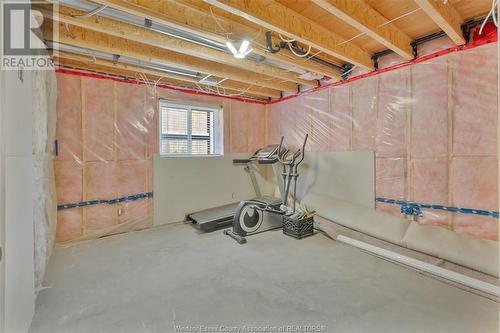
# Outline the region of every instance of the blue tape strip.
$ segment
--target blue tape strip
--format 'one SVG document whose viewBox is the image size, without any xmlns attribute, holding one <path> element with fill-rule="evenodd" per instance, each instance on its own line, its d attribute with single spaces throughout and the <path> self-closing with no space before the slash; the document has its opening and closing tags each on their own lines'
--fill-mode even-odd
<svg viewBox="0 0 500 333">
<path fill-rule="evenodd" d="M 499 212 L 467 208 L 452 207 L 440 205 L 424 204 L 408 201 L 392 199 L 382 198 L 376 198 L 376 201 L 389 204 L 400 205 L 401 207 L 401 213 L 405 215 L 423 216 L 422 209 L 428 209 L 441 210 L 456 213 L 470 214 L 486 216 L 492 217 L 498 219 L 499 217 Z"/>
<path fill-rule="evenodd" d="M 141 199 L 153 197 L 153 192 L 145 192 L 128 196 L 114 199 L 106 200 L 95 200 L 73 203 L 58 205 L 57 209 L 60 210 L 76 208 L 101 204 L 114 204 L 124 202 L 140 200 Z"/>
</svg>

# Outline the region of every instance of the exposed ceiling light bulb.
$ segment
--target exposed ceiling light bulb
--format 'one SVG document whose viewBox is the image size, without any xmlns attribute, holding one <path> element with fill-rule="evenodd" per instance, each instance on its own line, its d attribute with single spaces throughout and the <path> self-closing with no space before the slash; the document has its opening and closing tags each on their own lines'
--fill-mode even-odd
<svg viewBox="0 0 500 333">
<path fill-rule="evenodd" d="M 250 44 L 250 42 L 246 40 L 244 40 L 241 44 L 239 50 L 238 50 L 233 46 L 231 42 L 227 41 L 226 45 L 236 59 L 242 59 L 246 57 L 249 53 L 253 51 L 253 49 L 248 50 L 248 48 Z"/>
</svg>

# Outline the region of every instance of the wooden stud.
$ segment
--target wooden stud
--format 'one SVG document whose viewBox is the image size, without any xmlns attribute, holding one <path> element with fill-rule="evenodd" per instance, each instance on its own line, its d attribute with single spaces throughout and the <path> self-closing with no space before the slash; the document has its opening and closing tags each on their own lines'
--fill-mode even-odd
<svg viewBox="0 0 500 333">
<path fill-rule="evenodd" d="M 87 201 L 87 173 L 86 169 L 87 165 L 86 140 L 86 125 L 85 112 L 86 108 L 85 97 L 85 82 L 83 76 L 80 79 L 80 87 L 81 109 L 81 116 L 82 138 L 81 142 L 82 148 L 82 201 Z M 81 235 L 84 236 L 86 232 L 86 224 L 87 216 L 86 207 L 81 207 L 82 210 Z"/>
<path fill-rule="evenodd" d="M 420 7 L 457 45 L 461 45 L 465 44 L 465 40 L 461 28 L 463 21 L 459 14 L 449 1 L 433 0 L 414 0 Z"/>
<path fill-rule="evenodd" d="M 413 170 L 411 149 L 412 147 L 412 117 L 413 113 L 411 103 L 406 115 L 406 150 L 407 172 L 406 183 L 407 181 L 407 190 L 408 192 L 406 198 L 408 200 L 413 200 L 413 182 L 412 178 Z M 406 87 L 408 88 L 410 95 L 410 100 L 413 100 L 413 96 L 412 73 L 413 69 L 411 66 L 407 72 L 406 83 Z M 412 217 L 412 220 L 416 220 L 417 217 Z"/>
<path fill-rule="evenodd" d="M 447 82 L 448 86 L 447 95 L 447 106 L 448 140 L 448 152 L 447 156 L 448 168 L 447 179 L 448 201 L 448 206 L 453 206 L 453 184 L 452 180 L 453 172 L 453 130 L 454 126 L 453 105 L 453 91 L 452 87 L 453 81 L 453 74 L 451 60 L 448 56 L 447 63 L 447 70 L 448 78 Z M 453 220 L 453 215 L 448 214 L 447 218 L 448 222 L 448 229 L 453 231 L 454 227 Z"/>
<path fill-rule="evenodd" d="M 118 151 L 117 130 L 117 105 L 118 101 L 117 90 L 117 83 L 113 81 L 113 159 L 115 167 L 117 166 L 118 158 Z M 119 204 L 113 204 L 113 224 L 115 225 L 119 223 L 118 216 L 118 208 Z M 115 186 L 113 190 L 114 198 L 118 198 L 118 194 Z"/>
<path fill-rule="evenodd" d="M 348 62 L 366 69 L 373 69 L 373 65 L 370 54 L 350 42 L 341 44 L 345 39 L 321 26 L 309 19 L 291 10 L 285 6 L 273 0 L 253 0 L 249 1 L 235 0 L 203 0 L 206 2 L 230 13 L 244 18 L 249 21 L 281 34 L 286 38 L 292 38 L 300 42 L 313 47 L 323 52 Z"/>
<path fill-rule="evenodd" d="M 313 0 L 314 3 L 330 13 L 336 16 L 345 22 L 359 30 L 395 52 L 407 60 L 413 59 L 413 53 L 411 45 L 411 38 L 390 22 L 389 24 L 387 19 L 369 5 L 363 0 Z"/>
</svg>

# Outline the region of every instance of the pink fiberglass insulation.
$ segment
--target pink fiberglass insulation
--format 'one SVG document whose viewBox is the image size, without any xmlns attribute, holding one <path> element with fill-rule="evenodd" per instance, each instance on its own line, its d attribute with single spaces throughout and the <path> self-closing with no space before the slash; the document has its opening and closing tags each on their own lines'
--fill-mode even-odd
<svg viewBox="0 0 500 333">
<path fill-rule="evenodd" d="M 452 98 L 454 115 L 453 150 L 454 155 L 496 155 L 497 149 L 498 111 L 497 107 L 498 89 L 496 84 L 497 80 L 497 50 L 490 46 L 474 49 L 450 55 L 450 62 L 452 79 Z"/>
<path fill-rule="evenodd" d="M 493 43 L 468 50 L 449 54 L 406 67 L 317 91 L 268 106 L 267 117 L 268 137 L 275 140 L 282 135 L 295 138 L 304 135 L 308 128 L 313 139 L 309 148 L 316 151 L 373 150 L 376 156 L 376 196 L 391 199 L 399 199 L 429 204 L 498 211 L 498 135 L 497 79 L 498 43 Z M 437 225 L 478 238 L 498 240 L 498 219 L 470 214 L 455 214 L 440 210 L 423 209 L 423 216 L 417 218 L 418 223 Z M 446 46 L 446 39 L 440 39 L 419 48 L 425 54 Z M 399 206 L 377 202 L 377 209 L 402 217 Z M 393 64 L 397 56 L 383 60 L 382 64 Z"/>
<path fill-rule="evenodd" d="M 82 131 L 81 102 L 80 88 L 81 84 L 81 78 L 77 76 L 57 74 L 58 86 L 57 113 L 57 122 L 56 136 L 59 141 L 59 150 L 58 161 L 71 161 L 73 160 L 82 161 L 82 149 L 81 145 Z"/>
<path fill-rule="evenodd" d="M 246 104 L 250 107 L 247 108 L 248 124 L 248 129 L 247 133 L 248 139 L 248 146 L 246 152 L 253 152 L 265 145 L 266 118 L 265 117 L 265 108 L 260 105 L 256 104 Z"/>
<path fill-rule="evenodd" d="M 235 153 L 242 153 L 247 151 L 248 147 L 248 115 L 246 107 L 241 107 L 235 106 L 231 101 L 230 114 L 230 152 Z"/>
<path fill-rule="evenodd" d="M 56 183 L 58 203 L 63 204 L 81 201 L 83 199 L 82 192 L 82 164 L 77 161 L 56 161 L 55 166 Z"/>
<path fill-rule="evenodd" d="M 427 158 L 444 157 L 448 156 L 448 62 L 446 57 L 441 57 L 411 67 L 412 77 L 411 88 L 412 92 L 411 115 L 411 155 L 415 158 Z"/>
<path fill-rule="evenodd" d="M 352 143 L 352 148 L 355 150 L 375 150 L 375 144 L 377 117 L 378 80 L 378 77 L 369 77 L 369 78 L 357 81 L 352 84 L 352 94 L 353 122 L 352 126 L 353 130 Z"/>
<path fill-rule="evenodd" d="M 376 158 L 376 163 L 375 167 L 376 173 L 376 196 L 381 197 L 399 199 L 404 199 L 406 196 L 406 180 L 407 160 L 404 158 Z"/>
<path fill-rule="evenodd" d="M 79 239 L 82 235 L 81 231 L 82 227 L 82 209 L 73 209 L 71 210 L 62 210 L 58 211 L 57 218 L 57 223 L 56 238 L 57 242 L 63 242 L 70 241 L 74 239 Z"/>
<path fill-rule="evenodd" d="M 148 122 L 149 118 L 146 112 L 145 101 L 145 87 L 123 83 L 116 83 L 116 99 L 117 104 L 116 117 L 116 143 L 118 147 L 118 160 L 140 160 L 145 158 L 147 146 L 146 140 L 148 133 Z"/>
<path fill-rule="evenodd" d="M 405 157 L 407 152 L 406 143 L 407 136 L 406 125 L 410 107 L 412 102 L 409 87 L 409 69 L 406 68 L 398 71 L 389 72 L 379 77 L 378 92 L 378 107 L 376 145 L 377 157 Z"/>
<path fill-rule="evenodd" d="M 410 191 L 409 196 L 412 201 L 424 203 L 428 202 L 443 205 L 448 205 L 448 160 L 445 156 L 440 158 L 413 158 L 411 161 L 411 168 Z M 450 223 L 449 217 L 449 213 L 443 211 L 431 210 L 426 210 L 423 217 L 419 217 L 419 222 L 423 224 L 428 224 L 448 227 Z"/>
<path fill-rule="evenodd" d="M 113 153 L 114 149 L 113 144 L 114 106 L 114 99 L 109 96 L 110 92 L 114 92 L 114 82 L 105 80 L 97 80 L 90 78 L 84 78 L 82 83 L 84 104 L 83 108 L 85 116 L 84 118 L 85 124 L 84 143 L 83 147 L 85 154 L 84 161 L 108 161 L 113 160 Z"/>
<path fill-rule="evenodd" d="M 310 148 L 314 151 L 332 151 L 333 123 L 333 118 L 330 106 L 330 90 L 326 89 L 318 92 L 317 94 L 305 95 L 302 100 L 302 108 L 297 111 L 300 112 L 306 112 L 310 119 L 309 123 L 310 129 L 309 132 L 306 127 L 301 131 L 302 135 L 306 132 L 310 133 Z M 296 119 L 300 119 L 300 117 L 296 115 Z"/>
<path fill-rule="evenodd" d="M 296 115 L 297 111 L 300 107 L 300 98 L 295 98 L 295 99 L 284 101 L 279 109 L 279 114 L 278 118 L 280 133 L 279 131 L 278 139 L 273 143 L 279 142 L 281 136 L 285 136 L 287 139 L 287 145 L 292 148 L 297 146 L 297 142 L 296 138 L 297 134 L 296 129 Z M 308 122 L 308 118 L 304 116 L 304 122 Z M 298 105 L 298 108 L 293 106 Z"/>
<path fill-rule="evenodd" d="M 452 165 L 452 196 L 454 205 L 461 207 L 469 207 L 478 209 L 493 210 L 498 211 L 498 159 L 495 155 L 488 157 L 454 157 Z M 456 231 L 491 239 L 496 239 L 498 231 L 498 220 L 485 218 L 477 215 L 458 215 L 453 217 L 453 226 Z"/>
<path fill-rule="evenodd" d="M 330 146 L 333 151 L 349 151 L 351 146 L 352 126 L 352 109 L 350 101 L 351 99 L 351 85 L 341 85 L 329 89 L 330 93 L 330 111 L 332 118 L 332 126 L 331 131 Z"/>
<path fill-rule="evenodd" d="M 87 162 L 85 166 L 85 178 L 86 200 L 98 200 L 104 198 L 113 198 L 115 191 L 115 181 L 114 176 L 116 167 L 116 163 L 104 161 L 104 162 L 98 161 L 100 162 Z"/>
<path fill-rule="evenodd" d="M 266 139 L 267 143 L 280 142 L 281 132 L 280 126 L 282 117 L 281 116 L 281 110 L 284 103 L 279 103 L 267 108 L 267 130 Z"/>
</svg>

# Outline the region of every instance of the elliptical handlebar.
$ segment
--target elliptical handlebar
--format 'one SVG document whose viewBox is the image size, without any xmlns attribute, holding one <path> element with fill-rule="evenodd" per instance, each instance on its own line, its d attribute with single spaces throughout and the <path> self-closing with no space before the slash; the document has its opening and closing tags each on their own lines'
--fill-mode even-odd
<svg viewBox="0 0 500 333">
<path fill-rule="evenodd" d="M 301 156 L 296 165 L 295 166 L 295 173 L 297 173 L 298 167 L 303 161 L 305 157 L 305 148 L 308 138 L 308 134 L 306 134 L 305 137 L 302 147 L 301 151 L 300 149 Z"/>
<path fill-rule="evenodd" d="M 289 151 L 289 149 L 283 148 L 284 135 L 283 137 L 282 135 L 281 140 L 278 149 L 278 154 L 277 152 L 278 160 L 278 161 L 282 163 L 282 164 L 286 164 L 286 156 L 288 155 Z"/>
</svg>

